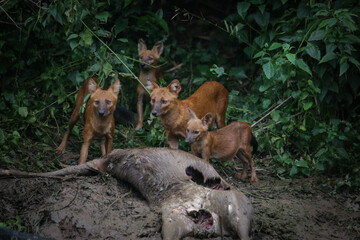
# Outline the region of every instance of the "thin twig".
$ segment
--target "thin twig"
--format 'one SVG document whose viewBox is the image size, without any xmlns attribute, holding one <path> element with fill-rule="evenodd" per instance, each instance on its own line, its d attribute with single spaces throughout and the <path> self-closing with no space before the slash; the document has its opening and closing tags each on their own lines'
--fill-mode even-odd
<svg viewBox="0 0 360 240">
<path fill-rule="evenodd" d="M 131 193 L 131 191 L 128 192 L 120 196 L 117 196 L 117 197 L 110 205 L 107 209 L 102 218 L 103 219 L 105 219 L 106 216 L 109 211 L 114 204 L 119 200 L 125 197 Z"/>
<path fill-rule="evenodd" d="M 17 24 L 11 17 L 3 8 L 4 7 L 0 6 L 1 9 L 8 17 L 14 24 L 17 28 L 21 30 L 21 29 Z"/>
<path fill-rule="evenodd" d="M 280 107 L 292 98 L 292 96 L 289 97 L 284 101 L 277 106 L 273 109 L 260 119 L 258 121 L 251 125 L 251 127 L 254 127 L 255 126 L 269 115 L 274 111 Z"/>
</svg>

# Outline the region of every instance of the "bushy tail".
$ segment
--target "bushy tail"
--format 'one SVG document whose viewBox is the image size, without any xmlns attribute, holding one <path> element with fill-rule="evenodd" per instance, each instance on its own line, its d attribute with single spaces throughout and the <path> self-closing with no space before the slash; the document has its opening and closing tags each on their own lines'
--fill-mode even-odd
<svg viewBox="0 0 360 240">
<path fill-rule="evenodd" d="M 256 153 L 257 153 L 258 145 L 258 143 L 254 135 L 252 133 L 251 144 L 252 148 L 253 146 L 253 151 L 251 152 Z"/>
<path fill-rule="evenodd" d="M 80 109 L 83 103 L 85 97 L 89 92 L 88 84 L 89 84 L 90 79 L 95 80 L 93 81 L 97 82 L 97 78 L 89 78 L 84 81 L 77 94 L 76 99 L 76 105 L 74 110 L 71 116 L 68 124 L 68 128 L 63 138 L 61 143 L 57 149 L 55 151 L 58 153 L 63 153 L 65 150 L 69 136 L 71 132 L 79 117 L 80 111 Z"/>
<path fill-rule="evenodd" d="M 115 123 L 116 125 L 121 124 L 127 126 L 129 125 L 134 126 L 135 122 L 135 120 L 134 113 L 123 106 L 117 105 L 117 106 L 114 113 Z"/>
</svg>

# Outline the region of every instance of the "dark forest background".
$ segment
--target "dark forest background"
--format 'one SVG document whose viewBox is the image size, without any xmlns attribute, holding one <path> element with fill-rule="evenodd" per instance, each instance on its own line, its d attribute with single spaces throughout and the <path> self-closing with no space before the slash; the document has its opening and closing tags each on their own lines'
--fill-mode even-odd
<svg viewBox="0 0 360 240">
<path fill-rule="evenodd" d="M 162 85 L 166 86 L 174 78 L 180 79 L 183 88 L 180 98 L 184 99 L 206 81 L 214 79 L 222 83 L 230 92 L 230 101 L 227 113 L 227 121 L 243 120 L 255 125 L 253 130 L 259 143 L 259 151 L 255 164 L 269 166 L 273 174 L 281 177 L 298 177 L 323 174 L 334 180 L 334 190 L 358 191 L 360 184 L 359 117 L 360 55 L 360 6 L 357 0 L 319 1 L 255 0 L 239 1 L 216 1 L 212 0 L 184 1 L 155 0 L 95 1 L 64 0 L 60 1 L 14 0 L 1 0 L 0 5 L 0 76 L 1 80 L 0 123 L 0 167 L 32 171 L 47 171 L 60 168 L 62 156 L 55 155 L 54 151 L 66 130 L 68 121 L 74 106 L 76 91 L 87 77 L 99 76 L 101 85 L 109 85 L 113 79 L 108 74 L 118 72 L 122 87 L 118 104 L 136 113 L 136 81 L 125 67 L 121 60 L 138 76 L 139 70 L 137 59 L 137 43 L 139 38 L 143 38 L 150 49 L 159 39 L 165 43 L 165 49 L 160 62 L 163 70 L 176 69 L 166 73 Z M 141 146 L 168 146 L 159 120 L 150 116 L 147 108 L 147 118 L 144 129 L 137 133 L 130 124 L 117 124 L 114 148 L 127 148 Z M 79 153 L 82 141 L 82 124 L 78 123 L 74 130 L 67 148 L 68 152 Z M 90 149 L 90 158 L 101 156 L 95 140 Z M 181 148 L 189 151 L 189 146 L 182 142 Z M 234 162 L 226 162 L 225 167 L 233 167 Z M 76 157 L 68 161 L 78 162 Z M 271 114 L 258 122 L 267 113 Z M 116 53 L 120 60 L 107 47 Z"/>
</svg>

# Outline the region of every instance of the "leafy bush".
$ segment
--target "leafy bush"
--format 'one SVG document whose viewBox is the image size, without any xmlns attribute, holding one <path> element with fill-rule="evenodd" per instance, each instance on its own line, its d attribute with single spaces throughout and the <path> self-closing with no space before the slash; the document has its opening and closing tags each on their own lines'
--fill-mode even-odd
<svg viewBox="0 0 360 240">
<path fill-rule="evenodd" d="M 59 158 L 52 153 L 67 126 L 67 122 L 74 106 L 75 94 L 81 83 L 89 76 L 99 76 L 100 85 L 109 85 L 112 79 L 108 77 L 111 72 L 118 72 L 122 85 L 120 102 L 135 112 L 137 83 L 123 63 L 137 75 L 137 40 L 143 37 L 149 45 L 161 40 L 165 42 L 165 52 L 161 59 L 164 70 L 181 63 L 183 68 L 165 74 L 165 82 L 169 83 L 174 78 L 178 78 L 182 85 L 181 99 L 186 98 L 208 79 L 217 79 L 230 91 L 230 102 L 227 114 L 228 121 L 245 120 L 252 124 L 259 143 L 259 149 L 263 156 L 268 155 L 273 161 L 275 175 L 297 177 L 320 173 L 339 176 L 339 189 L 358 189 L 360 184 L 359 141 L 359 50 L 359 3 L 353 0 L 318 3 L 311 1 L 283 1 L 248 0 L 235 3 L 229 1 L 229 8 L 223 8 L 223 17 L 211 8 L 203 9 L 205 13 L 187 11 L 168 3 L 162 6 L 157 3 L 141 0 L 112 1 L 106 2 L 91 1 L 83 2 L 66 0 L 35 3 L 15 1 L 8 1 L 2 5 L 0 41 L 1 60 L 0 69 L 2 88 L 0 107 L 1 112 L 0 145 L 0 167 L 14 167 L 25 170 L 37 169 L 47 170 L 59 167 Z M 154 146 L 167 146 L 163 130 L 158 120 L 149 116 L 143 132 L 135 133 L 132 128 L 117 126 L 115 147 Z M 82 124 L 72 131 L 77 138 L 75 153 L 80 149 Z M 188 146 L 181 142 L 181 149 L 189 150 Z M 116 53 L 119 58 L 109 51 L 108 47 Z M 198 10 L 183 3 L 189 9 Z M 198 1 L 200 5 L 206 2 Z"/>
</svg>

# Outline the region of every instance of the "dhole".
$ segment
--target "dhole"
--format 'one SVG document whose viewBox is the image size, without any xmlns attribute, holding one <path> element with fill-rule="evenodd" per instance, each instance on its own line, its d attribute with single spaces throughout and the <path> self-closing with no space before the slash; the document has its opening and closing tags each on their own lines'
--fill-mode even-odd
<svg viewBox="0 0 360 240">
<path fill-rule="evenodd" d="M 208 126 L 212 120 L 212 114 L 208 113 L 200 120 L 191 109 L 188 109 L 189 113 L 189 120 L 187 124 L 186 135 L 185 141 L 191 144 L 191 150 L 193 154 L 209 162 L 209 158 L 229 160 L 236 156 L 243 161 L 243 171 L 240 176 L 237 172 L 236 177 L 243 179 L 246 179 L 248 165 L 250 162 L 251 174 L 250 182 L 257 182 L 258 180 L 256 174 L 251 152 L 251 144 L 255 153 L 257 149 L 258 144 L 254 136 L 253 137 L 251 126 L 245 122 L 232 122 L 227 126 L 215 131 L 208 131 Z"/>
<path fill-rule="evenodd" d="M 160 117 L 162 124 L 164 127 L 170 148 L 174 149 L 178 149 L 178 143 L 180 138 L 186 138 L 186 133 L 187 123 L 189 119 L 188 108 L 191 108 L 199 116 L 203 117 L 206 113 L 211 112 L 215 116 L 213 120 L 209 122 L 209 126 L 212 126 L 215 120 L 219 129 L 225 126 L 225 115 L 228 103 L 228 92 L 223 85 L 215 81 L 210 81 L 205 83 L 191 96 L 184 100 L 178 100 L 178 95 L 181 90 L 180 82 L 175 78 L 166 88 L 161 88 L 153 81 L 151 87 L 147 88 L 151 90 L 151 96 L 152 115 Z"/>
<path fill-rule="evenodd" d="M 83 103 L 86 94 L 90 94 L 90 97 L 86 104 L 84 116 L 84 130 L 83 132 L 84 142 L 81 149 L 79 164 L 85 163 L 88 155 L 88 149 L 91 142 L 94 137 L 98 137 L 101 138 L 101 147 L 102 155 L 105 156 L 112 151 L 114 130 L 115 130 L 115 123 L 113 114 L 115 110 L 121 83 L 117 80 L 110 86 L 108 90 L 103 90 L 98 86 L 96 78 L 87 78 L 80 88 L 76 98 L 76 106 L 72 114 L 69 122 L 69 126 L 60 145 L 56 150 L 57 153 L 64 153 L 69 136 L 69 135 L 79 116 L 80 108 Z M 104 136 L 107 140 L 107 149 L 105 146 L 105 141 Z"/>
<path fill-rule="evenodd" d="M 155 82 L 161 78 L 163 78 L 163 71 L 159 68 L 155 68 L 152 66 L 156 66 L 161 54 L 162 54 L 164 46 L 161 41 L 156 42 L 152 49 L 148 50 L 146 45 L 143 39 L 139 39 L 138 44 L 138 51 L 140 63 L 140 73 L 139 80 L 145 85 L 148 81 Z M 138 97 L 137 108 L 138 121 L 135 130 L 141 129 L 143 125 L 143 98 L 146 92 L 139 83 L 138 85 L 137 90 Z"/>
</svg>

